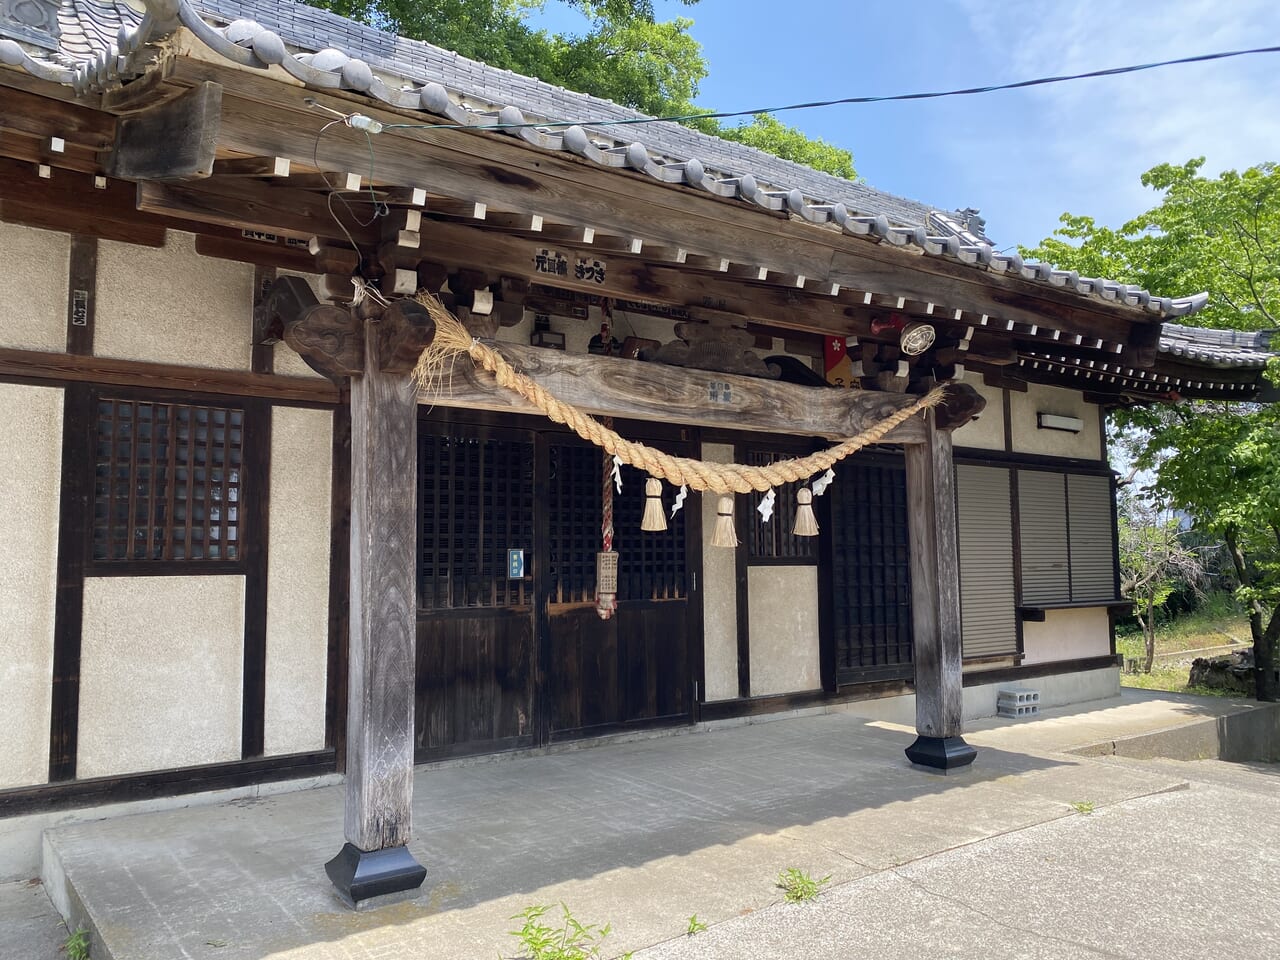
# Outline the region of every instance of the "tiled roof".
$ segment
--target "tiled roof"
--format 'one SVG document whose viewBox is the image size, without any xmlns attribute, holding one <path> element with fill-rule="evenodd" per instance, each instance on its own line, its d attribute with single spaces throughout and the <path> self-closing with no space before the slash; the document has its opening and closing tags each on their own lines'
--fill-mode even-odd
<svg viewBox="0 0 1280 960">
<path fill-rule="evenodd" d="M 62 0 L 63 48 L 54 54 L 10 40 L 0 40 L 0 63 L 21 67 L 38 76 L 89 91 L 139 76 L 157 52 L 152 44 L 184 25 L 218 54 L 245 67 L 277 65 L 310 88 L 351 90 L 398 108 L 419 111 L 466 127 L 582 119 L 582 125 L 539 129 L 527 126 L 503 131 L 543 149 L 569 152 L 601 165 L 642 171 L 660 182 L 694 187 L 818 223 L 835 224 L 851 235 L 870 237 L 985 270 L 1066 289 L 1082 296 L 1142 309 L 1161 318 L 1189 316 L 1207 303 L 1207 293 L 1181 298 L 1159 297 L 1132 286 L 1024 261 L 1015 253 L 998 253 L 981 232 L 981 220 L 968 211 L 944 212 L 668 122 L 629 127 L 593 127 L 585 121 L 642 117 L 627 108 L 474 61 L 423 42 L 401 38 L 298 3 L 269 0 L 142 0 L 148 13 L 139 21 L 132 7 L 118 0 Z M 636 141 L 618 140 L 619 130 L 641 137 Z"/>
<path fill-rule="evenodd" d="M 1271 349 L 1272 337 L 1280 331 L 1270 330 L 1248 332 L 1244 331 L 1206 329 L 1166 323 L 1162 326 L 1159 344 L 1159 353 L 1193 361 L 1198 365 L 1226 368 L 1264 368 L 1270 359 L 1276 355 Z"/>
</svg>

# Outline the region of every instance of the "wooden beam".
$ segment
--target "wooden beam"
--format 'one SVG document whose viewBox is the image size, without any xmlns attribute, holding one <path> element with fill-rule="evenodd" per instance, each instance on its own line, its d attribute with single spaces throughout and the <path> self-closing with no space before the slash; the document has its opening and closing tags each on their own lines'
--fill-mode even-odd
<svg viewBox="0 0 1280 960">
<path fill-rule="evenodd" d="M 371 896 L 417 888 L 427 873 L 404 847 L 411 837 L 411 806 L 413 786 L 416 604 L 415 559 L 416 545 L 417 397 L 412 374 L 386 372 L 395 363 L 381 353 L 384 345 L 375 322 L 365 328 L 363 375 L 353 378 L 351 398 L 352 427 L 349 686 L 345 818 L 346 845 L 325 867 L 339 894 L 352 906 Z M 389 875 L 374 891 L 361 883 L 362 867 Z"/>
<path fill-rule="evenodd" d="M 329 405 L 339 402 L 339 392 L 331 383 L 314 379 L 162 364 L 151 364 L 127 360 L 0 348 L 0 378 L 60 382 L 80 382 L 143 387 L 230 396 L 271 398 L 276 400 Z"/>
<path fill-rule="evenodd" d="M 183 179 L 208 177 L 212 173 L 217 144 L 222 100 L 222 87 L 212 82 L 202 82 L 181 95 L 160 103 L 143 112 L 121 118 L 117 125 L 114 145 L 108 158 L 107 172 L 111 176 L 127 179 Z"/>
<path fill-rule="evenodd" d="M 70 211 L 63 208 L 49 208 L 0 198 L 0 220 L 37 228 L 153 247 L 162 247 L 165 242 L 165 227 L 150 224 L 132 223 L 92 216 L 87 211 Z"/>
<path fill-rule="evenodd" d="M 379 237 L 373 226 L 362 226 L 350 215 L 343 216 L 343 204 L 335 204 L 332 213 L 324 195 L 242 178 L 230 178 L 226 180 L 212 179 L 199 184 L 178 182 L 164 183 L 147 181 L 137 183 L 137 209 L 147 213 L 231 227 L 237 230 L 261 230 L 302 239 L 315 236 L 338 239 L 345 235 L 334 218 L 338 216 L 357 242 L 376 248 Z"/>
<path fill-rule="evenodd" d="M 914 646 L 917 739 L 905 752 L 913 763 L 944 771 L 967 766 L 977 754 L 961 737 L 963 701 L 959 565 L 951 433 L 937 428 L 933 410 L 924 413 L 925 442 L 907 447 L 905 454 Z"/>
<path fill-rule="evenodd" d="M 729 429 L 753 430 L 840 439 L 853 435 L 915 401 L 916 397 L 874 392 L 805 387 L 769 380 L 630 360 L 568 354 L 558 351 L 498 342 L 497 348 L 512 364 L 561 400 L 592 414 Z M 423 392 L 421 402 L 431 405 L 519 413 L 539 413 L 516 394 L 497 386 L 492 375 L 478 371 L 464 358 L 454 366 L 452 378 L 438 391 Z M 924 439 L 923 424 L 916 417 L 895 428 L 882 442 L 916 444 Z"/>
<path fill-rule="evenodd" d="M 862 335 L 870 332 L 864 309 L 835 298 L 764 285 L 750 286 L 723 277 L 693 272 L 675 265 L 647 263 L 641 258 L 603 256 L 591 246 L 556 245 L 563 255 L 605 260 L 606 272 L 602 283 L 591 279 L 577 280 L 573 275 L 545 277 L 534 270 L 537 251 L 549 245 L 531 237 L 521 237 L 490 230 L 482 230 L 452 222 L 422 222 L 423 243 L 436 260 L 444 259 L 452 266 L 468 267 L 548 283 L 570 290 L 675 306 L 716 310 L 735 315 L 738 322 L 756 319 L 781 328 L 825 334 Z M 695 255 L 689 253 L 686 266 L 692 264 Z"/>
</svg>

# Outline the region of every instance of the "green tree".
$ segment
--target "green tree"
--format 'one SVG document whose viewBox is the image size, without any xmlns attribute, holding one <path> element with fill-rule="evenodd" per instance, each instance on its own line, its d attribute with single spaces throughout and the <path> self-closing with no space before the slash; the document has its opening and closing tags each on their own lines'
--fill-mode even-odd
<svg viewBox="0 0 1280 960">
<path fill-rule="evenodd" d="M 1263 163 L 1239 173 L 1229 170 L 1214 178 L 1201 176 L 1202 158 L 1179 165 L 1162 164 L 1143 174 L 1143 183 L 1161 193 L 1159 204 L 1118 229 L 1103 227 L 1090 218 L 1065 214 L 1057 234 L 1026 254 L 1087 275 L 1111 277 L 1163 293 L 1211 292 L 1208 306 L 1195 318 L 1199 324 L 1252 331 L 1276 326 L 1280 310 L 1280 172 L 1274 163 Z M 1152 492 L 1162 504 L 1187 511 L 1199 528 L 1223 539 L 1240 585 L 1238 594 L 1248 607 L 1254 644 L 1257 699 L 1280 700 L 1280 406 L 1269 404 L 1234 404 L 1194 401 L 1115 412 L 1112 419 L 1116 439 L 1129 448 L 1138 467 L 1155 471 Z M 1273 362 L 1268 375 L 1280 387 L 1280 363 Z"/>
<path fill-rule="evenodd" d="M 707 63 L 700 44 L 691 36 L 692 20 L 680 17 L 667 21 L 656 21 L 652 0 L 560 0 L 585 15 L 586 31 L 576 34 L 553 34 L 529 26 L 528 14 L 543 7 L 546 0 L 306 0 L 309 4 L 413 38 L 421 39 L 491 65 L 541 79 L 549 83 L 610 100 L 652 115 L 690 117 L 686 124 L 704 132 L 751 145 L 784 158 L 849 179 L 856 178 L 851 152 L 809 137 L 765 113 L 740 126 L 726 126 L 697 114 L 709 112 L 694 106 L 700 83 L 707 75 Z M 699 0 L 680 0 L 686 6 L 694 6 Z"/>
<path fill-rule="evenodd" d="M 720 125 L 709 132 L 765 151 L 788 160 L 850 180 L 857 178 L 851 152 L 828 143 L 820 138 L 809 138 L 796 128 L 785 125 L 770 113 L 754 115 L 751 122 L 737 126 Z"/>
<path fill-rule="evenodd" d="M 1201 553 L 1183 544 L 1178 517 L 1161 511 L 1147 498 L 1126 493 L 1119 504 L 1119 553 L 1122 595 L 1134 601 L 1136 617 L 1144 635 L 1143 672 L 1150 673 L 1154 661 L 1156 614 L 1179 588 L 1190 587 L 1197 595 L 1201 594 L 1206 575 Z"/>
</svg>

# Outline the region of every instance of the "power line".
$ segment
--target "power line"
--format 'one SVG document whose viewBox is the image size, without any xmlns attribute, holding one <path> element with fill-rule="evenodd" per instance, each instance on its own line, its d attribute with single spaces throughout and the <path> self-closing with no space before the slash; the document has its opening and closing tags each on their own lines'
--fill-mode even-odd
<svg viewBox="0 0 1280 960">
<path fill-rule="evenodd" d="M 1046 77 L 1007 83 L 940 91 L 890 95 L 851 97 L 734 111 L 698 113 L 657 117 L 640 117 L 616 119 L 547 121 L 508 124 L 502 123 L 478 125 L 452 123 L 436 124 L 385 124 L 381 129 L 441 129 L 506 130 L 561 128 L 580 125 L 594 127 L 634 125 L 661 122 L 680 122 L 702 119 L 723 119 L 839 105 L 925 100 L 959 96 L 967 96 L 1047 85 L 1078 80 L 1121 75 L 1170 66 L 1218 60 L 1257 54 L 1280 52 L 1280 45 L 1257 48 L 1213 53 L 1065 75 Z"/>
</svg>

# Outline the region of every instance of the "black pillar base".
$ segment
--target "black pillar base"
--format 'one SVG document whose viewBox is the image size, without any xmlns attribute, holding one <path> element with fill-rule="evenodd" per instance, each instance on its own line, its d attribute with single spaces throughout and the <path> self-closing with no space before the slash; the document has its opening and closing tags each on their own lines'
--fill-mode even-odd
<svg viewBox="0 0 1280 960">
<path fill-rule="evenodd" d="M 359 908 L 362 902 L 378 897 L 414 890 L 422 885 L 426 876 L 426 869 L 416 861 L 404 845 L 375 851 L 363 851 L 347 841 L 339 853 L 324 866 L 340 898 L 350 907 Z"/>
<path fill-rule="evenodd" d="M 944 773 L 966 767 L 972 763 L 976 757 L 976 750 L 965 742 L 962 736 L 946 737 L 938 737 L 919 735 L 914 743 L 905 750 L 906 756 L 914 764 Z"/>
</svg>

